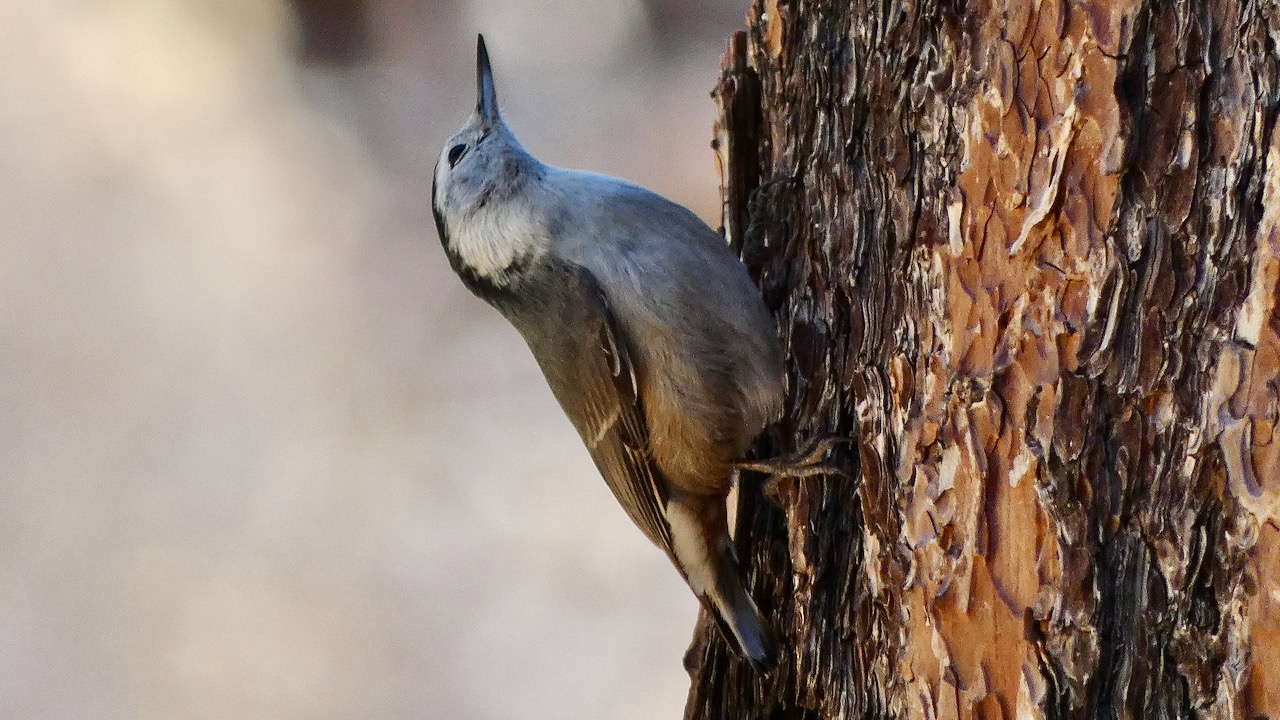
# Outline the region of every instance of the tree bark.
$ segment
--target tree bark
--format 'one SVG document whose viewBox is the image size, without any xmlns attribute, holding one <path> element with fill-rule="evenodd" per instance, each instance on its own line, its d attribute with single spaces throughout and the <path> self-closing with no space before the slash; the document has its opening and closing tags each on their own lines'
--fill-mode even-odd
<svg viewBox="0 0 1280 720">
<path fill-rule="evenodd" d="M 839 433 L 855 440 L 841 456 L 852 477 L 743 483 L 736 540 L 761 607 L 775 623 L 786 651 L 779 669 L 761 678 L 730 654 L 704 617 L 686 660 L 692 682 L 686 718 L 1280 718 L 1280 418 L 1280 321 L 1275 304 L 1280 261 L 1280 3 L 1102 1 L 874 2 L 755 0 L 747 32 L 732 40 L 716 96 L 722 111 L 715 142 L 723 178 L 724 226 L 777 317 L 788 355 L 789 414 L 756 450 L 765 455 L 788 451 L 816 435 Z"/>
</svg>

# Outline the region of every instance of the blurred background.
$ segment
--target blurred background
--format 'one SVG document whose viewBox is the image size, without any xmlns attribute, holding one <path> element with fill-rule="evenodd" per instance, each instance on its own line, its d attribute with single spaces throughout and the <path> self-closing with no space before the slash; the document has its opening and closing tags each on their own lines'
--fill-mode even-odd
<svg viewBox="0 0 1280 720">
<path fill-rule="evenodd" d="M 448 269 L 430 218 L 431 171 L 442 142 L 473 108 L 475 33 L 487 34 L 506 116 L 529 149 L 547 162 L 621 175 L 682 201 L 717 225 L 710 96 L 725 38 L 743 22 L 747 0 L 487 0 L 9 0 L 0 5 L 0 717 L 25 719 L 320 718 L 676 718 L 688 687 L 680 662 L 696 617 L 696 603 L 675 572 L 619 510 L 513 329 L 464 290 Z"/>
</svg>

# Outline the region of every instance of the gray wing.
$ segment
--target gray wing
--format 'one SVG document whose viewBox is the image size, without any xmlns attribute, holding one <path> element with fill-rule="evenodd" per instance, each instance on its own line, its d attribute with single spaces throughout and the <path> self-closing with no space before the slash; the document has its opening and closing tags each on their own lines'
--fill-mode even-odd
<svg viewBox="0 0 1280 720">
<path fill-rule="evenodd" d="M 691 211 L 643 188 L 615 179 L 572 171 L 561 171 L 556 177 L 568 198 L 565 214 L 573 214 L 573 222 L 563 222 L 556 240 L 556 252 L 590 271 L 612 297 L 627 297 L 627 306 L 616 308 L 618 325 L 643 338 L 667 328 L 682 328 L 681 336 L 661 343 L 636 344 L 634 357 L 655 382 L 650 391 L 659 394 L 661 385 L 701 394 L 682 407 L 692 421 L 701 425 L 739 433 L 726 447 L 748 443 L 769 423 L 781 416 L 785 393 L 783 355 L 777 328 L 746 268 L 721 237 Z M 685 368 L 697 368 L 696 376 L 678 378 L 671 376 Z M 659 344 L 661 353 L 650 351 Z"/>
<path fill-rule="evenodd" d="M 597 467 L 624 510 L 649 539 L 674 559 L 671 530 L 665 515 L 667 483 L 650 457 L 648 431 L 628 341 L 613 318 L 605 297 L 594 277 L 582 267 L 566 263 L 537 274 L 522 298 L 523 311 L 505 312 L 525 337 L 554 394 L 582 438 Z"/>
</svg>

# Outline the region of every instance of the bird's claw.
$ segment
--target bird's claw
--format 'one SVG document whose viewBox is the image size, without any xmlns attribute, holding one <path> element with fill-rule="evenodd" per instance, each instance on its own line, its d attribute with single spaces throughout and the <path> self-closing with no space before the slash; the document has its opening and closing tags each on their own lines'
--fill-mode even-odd
<svg viewBox="0 0 1280 720">
<path fill-rule="evenodd" d="M 828 460 L 826 456 L 837 446 L 852 443 L 851 437 L 828 435 L 811 440 L 795 452 L 789 454 L 766 459 L 742 461 L 735 464 L 738 470 L 748 470 L 771 476 L 776 479 L 785 477 L 795 479 L 826 475 L 837 475 L 849 479 L 850 474 L 844 464 Z"/>
</svg>

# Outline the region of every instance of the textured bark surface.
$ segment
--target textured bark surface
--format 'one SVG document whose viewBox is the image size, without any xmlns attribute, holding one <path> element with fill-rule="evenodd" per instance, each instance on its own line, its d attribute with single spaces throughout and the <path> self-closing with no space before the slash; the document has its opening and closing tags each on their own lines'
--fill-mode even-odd
<svg viewBox="0 0 1280 720">
<path fill-rule="evenodd" d="M 789 357 L 789 414 L 759 451 L 781 452 L 816 434 L 837 432 L 857 439 L 845 458 L 854 479 L 782 481 L 767 500 L 752 489 L 742 493 L 737 537 L 762 606 L 777 624 L 789 653 L 776 673 L 759 679 L 730 655 L 704 621 L 687 660 L 693 681 L 687 718 L 1076 718 L 1280 718 L 1280 446 L 1280 326 L 1275 304 L 1280 268 L 1280 2 L 987 2 L 893 3 L 756 0 L 746 34 L 732 41 L 716 96 L 723 112 L 716 139 L 724 186 L 726 234 L 742 254 L 780 322 Z"/>
</svg>

